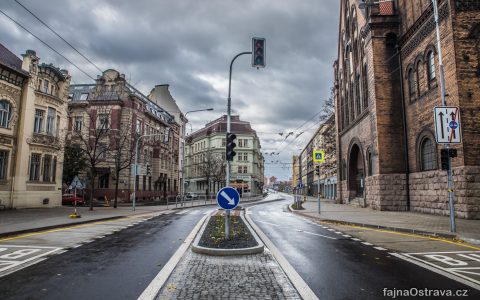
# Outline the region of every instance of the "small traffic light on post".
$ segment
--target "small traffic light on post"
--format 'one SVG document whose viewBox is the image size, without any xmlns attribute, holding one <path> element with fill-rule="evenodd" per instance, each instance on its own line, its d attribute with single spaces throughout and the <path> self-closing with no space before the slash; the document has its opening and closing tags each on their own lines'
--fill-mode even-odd
<svg viewBox="0 0 480 300">
<path fill-rule="evenodd" d="M 226 140 L 226 160 L 229 161 L 233 161 L 233 159 L 236 154 L 237 153 L 233 150 L 236 146 L 235 142 L 234 142 L 236 138 L 236 135 L 232 133 L 227 133 Z"/>
<path fill-rule="evenodd" d="M 261 67 L 264 68 L 266 63 L 266 59 L 265 52 L 266 41 L 265 38 L 253 38 L 252 41 L 252 67 L 257 67 L 257 68 Z"/>
<path fill-rule="evenodd" d="M 444 170 L 449 170 L 449 149 L 441 149 L 441 169 Z"/>
<path fill-rule="evenodd" d="M 318 177 L 320 174 L 320 166 L 315 166 L 315 173 Z"/>
</svg>

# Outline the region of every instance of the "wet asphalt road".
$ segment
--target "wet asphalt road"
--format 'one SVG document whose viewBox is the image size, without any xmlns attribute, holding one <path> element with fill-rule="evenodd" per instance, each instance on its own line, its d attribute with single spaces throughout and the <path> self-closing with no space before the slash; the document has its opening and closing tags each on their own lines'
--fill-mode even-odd
<svg viewBox="0 0 480 300">
<path fill-rule="evenodd" d="M 162 215 L 85 245 L 68 251 L 59 255 L 55 255 L 44 261 L 1 278 L 0 279 L 0 299 L 4 300 L 11 299 L 73 299 L 136 299 L 140 295 L 178 248 L 183 241 L 206 212 L 213 208 L 194 208 L 186 211 L 196 210 L 196 214 L 175 214 Z"/>
<path fill-rule="evenodd" d="M 392 256 L 386 251 L 374 249 L 374 245 L 367 246 L 323 228 L 304 219 L 293 215 L 287 211 L 287 206 L 292 201 L 283 201 L 255 206 L 250 209 L 252 218 L 320 299 L 389 299 L 384 296 L 383 288 L 409 289 L 413 287 L 421 289 L 432 289 L 469 290 L 469 299 L 480 299 L 479 291 L 438 274 Z"/>
</svg>

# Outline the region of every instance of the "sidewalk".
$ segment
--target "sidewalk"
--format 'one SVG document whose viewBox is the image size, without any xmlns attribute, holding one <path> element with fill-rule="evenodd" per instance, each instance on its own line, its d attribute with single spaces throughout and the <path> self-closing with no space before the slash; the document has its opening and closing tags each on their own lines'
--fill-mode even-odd
<svg viewBox="0 0 480 300">
<path fill-rule="evenodd" d="M 480 220 L 469 220 L 456 218 L 457 235 L 453 235 L 450 231 L 450 222 L 448 216 L 444 216 L 425 214 L 413 212 L 403 212 L 381 211 L 373 210 L 369 208 L 363 208 L 345 204 L 335 204 L 331 200 L 321 199 L 321 214 L 318 213 L 318 203 L 316 198 L 311 197 L 307 197 L 307 201 L 303 203 L 304 210 L 300 211 L 296 211 L 296 213 L 310 217 L 326 220 L 350 223 L 369 227 L 386 228 L 397 231 L 403 231 L 433 233 L 442 236 L 446 236 L 455 237 L 471 243 L 480 244 Z"/>
<path fill-rule="evenodd" d="M 151 206 L 137 205 L 135 211 L 132 210 L 132 206 L 118 206 L 118 208 L 108 207 L 94 207 L 94 211 L 90 211 L 88 207 L 77 207 L 77 214 L 81 214 L 81 218 L 71 219 L 68 216 L 74 212 L 74 207 L 65 206 L 52 208 L 31 208 L 12 210 L 0 210 L 0 237 L 4 236 L 68 226 L 72 225 L 105 220 L 149 213 L 154 213 L 177 208 L 187 208 L 205 206 L 205 200 L 195 200 L 192 207 L 192 201 L 185 202 L 183 206 L 172 203 L 168 205 L 157 205 Z M 257 197 L 247 198 L 241 203 L 246 203 L 261 200 L 263 197 Z M 206 205 L 216 205 L 216 201 L 212 200 L 208 200 Z"/>
</svg>

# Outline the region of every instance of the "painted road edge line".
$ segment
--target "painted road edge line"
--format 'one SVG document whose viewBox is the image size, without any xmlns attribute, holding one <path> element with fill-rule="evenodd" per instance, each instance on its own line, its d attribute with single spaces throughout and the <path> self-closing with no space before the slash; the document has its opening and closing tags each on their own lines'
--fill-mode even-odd
<svg viewBox="0 0 480 300">
<path fill-rule="evenodd" d="M 412 258 L 400 253 L 389 253 L 389 254 L 398 258 L 414 264 L 421 267 L 429 270 L 436 273 L 444 276 L 455 281 L 462 283 L 475 289 L 480 290 L 480 286 L 472 282 L 461 277 L 456 276 L 449 272 L 443 270 L 436 267 L 433 267 L 427 264 Z"/>
<path fill-rule="evenodd" d="M 245 214 L 245 217 L 260 238 L 264 243 L 266 247 L 270 250 L 272 254 L 277 261 L 300 295 L 304 299 L 318 299 L 318 298 L 305 281 L 301 277 L 291 265 L 288 261 L 274 245 L 257 225 L 253 221 L 248 214 Z M 252 207 L 256 206 L 256 205 L 246 208 L 247 211 Z"/>
<path fill-rule="evenodd" d="M 186 238 L 182 244 L 161 270 L 138 298 L 138 300 L 151 300 L 155 299 L 160 290 L 173 271 L 176 266 L 187 250 L 190 246 L 198 232 L 209 215 L 205 215 L 196 225 L 194 228 Z"/>
</svg>

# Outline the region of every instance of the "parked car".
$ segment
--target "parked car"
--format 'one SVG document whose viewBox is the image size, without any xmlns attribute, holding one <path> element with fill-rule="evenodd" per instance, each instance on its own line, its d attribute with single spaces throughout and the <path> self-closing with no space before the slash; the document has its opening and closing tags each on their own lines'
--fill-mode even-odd
<svg viewBox="0 0 480 300">
<path fill-rule="evenodd" d="M 185 195 L 185 199 L 188 200 L 194 200 L 198 199 L 198 195 L 194 193 L 188 192 L 190 193 L 186 193 Z"/>
<path fill-rule="evenodd" d="M 74 205 L 75 199 L 76 201 L 76 205 L 84 205 L 85 203 L 83 198 L 78 196 L 77 194 L 76 198 L 74 194 L 63 194 L 62 197 L 62 205 Z"/>
</svg>

